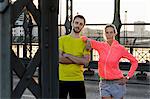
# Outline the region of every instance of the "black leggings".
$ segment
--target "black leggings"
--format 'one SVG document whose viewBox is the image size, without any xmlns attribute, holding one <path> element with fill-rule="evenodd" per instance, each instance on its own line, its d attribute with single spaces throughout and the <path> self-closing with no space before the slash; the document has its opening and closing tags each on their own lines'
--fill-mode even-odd
<svg viewBox="0 0 150 99">
<path fill-rule="evenodd" d="M 59 81 L 59 98 L 62 99 L 67 99 L 68 94 L 69 92 L 69 96 L 70 98 L 68 99 L 86 99 L 86 95 L 84 81 Z"/>
</svg>

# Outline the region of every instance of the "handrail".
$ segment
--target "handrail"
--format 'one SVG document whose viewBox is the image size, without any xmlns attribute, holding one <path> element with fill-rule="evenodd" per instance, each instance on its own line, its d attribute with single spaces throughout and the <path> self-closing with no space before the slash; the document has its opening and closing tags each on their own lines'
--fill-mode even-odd
<svg viewBox="0 0 150 99">
<path fill-rule="evenodd" d="M 138 63 L 138 67 L 136 71 L 143 71 L 150 72 L 150 63 Z M 123 70 L 129 70 L 130 69 L 130 65 L 132 65 L 128 62 L 120 62 L 119 65 L 120 69 Z M 90 61 L 88 68 L 93 69 L 98 69 L 98 61 Z"/>
</svg>

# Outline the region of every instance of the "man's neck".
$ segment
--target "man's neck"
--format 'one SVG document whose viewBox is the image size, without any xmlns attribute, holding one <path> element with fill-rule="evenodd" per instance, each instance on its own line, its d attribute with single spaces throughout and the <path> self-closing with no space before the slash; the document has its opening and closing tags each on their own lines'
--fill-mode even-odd
<svg viewBox="0 0 150 99">
<path fill-rule="evenodd" d="M 71 32 L 70 35 L 75 38 L 80 38 L 80 37 L 79 33 L 77 33 Z"/>
</svg>

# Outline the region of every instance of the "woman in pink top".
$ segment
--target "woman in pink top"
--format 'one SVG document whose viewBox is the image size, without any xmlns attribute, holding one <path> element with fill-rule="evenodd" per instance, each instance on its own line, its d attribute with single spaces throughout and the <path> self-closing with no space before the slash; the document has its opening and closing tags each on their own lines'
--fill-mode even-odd
<svg viewBox="0 0 150 99">
<path fill-rule="evenodd" d="M 98 68 L 98 72 L 100 79 L 100 92 L 102 99 L 123 99 L 123 97 L 126 92 L 126 84 L 129 79 L 133 76 L 136 69 L 137 69 L 138 63 L 135 57 L 127 51 L 125 47 L 119 44 L 118 41 L 115 40 L 115 36 L 117 35 L 116 27 L 112 24 L 108 24 L 110 25 L 106 25 L 105 30 L 104 36 L 105 42 L 101 42 L 94 40 L 88 38 L 84 36 L 82 36 L 83 41 L 87 43 L 87 49 L 91 49 L 92 48 L 96 50 L 99 54 Z M 131 67 L 127 75 L 128 76 L 124 76 L 122 71 L 119 68 L 119 62 L 121 58 L 125 58 L 129 60 L 131 64 Z"/>
</svg>

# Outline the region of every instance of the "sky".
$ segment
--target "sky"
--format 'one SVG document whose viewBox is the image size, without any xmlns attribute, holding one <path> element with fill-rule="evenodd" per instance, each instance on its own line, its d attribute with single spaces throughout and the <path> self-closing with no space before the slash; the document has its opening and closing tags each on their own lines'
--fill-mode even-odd
<svg viewBox="0 0 150 99">
<path fill-rule="evenodd" d="M 114 15 L 113 16 L 114 10 L 114 0 L 72 0 L 73 2 L 73 16 L 74 16 L 78 13 L 84 15 L 86 19 L 86 23 L 89 24 L 95 24 L 108 23 L 112 23 Z M 150 23 L 150 10 L 149 12 L 150 6 L 150 0 L 120 0 L 120 10 L 121 22 L 124 23 L 124 22 L 129 23 L 134 23 L 136 21 L 143 21 L 147 23 Z M 65 23 L 66 11 L 66 1 L 68 0 L 59 0 L 59 20 L 60 23 L 63 24 Z M 38 4 L 38 0 L 33 0 L 36 5 Z M 14 1 L 16 0 L 11 0 Z M 150 29 L 150 26 L 148 26 L 149 27 Z M 128 12 L 125 12 L 126 11 Z"/>
<path fill-rule="evenodd" d="M 114 0 L 73 0 L 73 12 L 74 16 L 78 11 L 79 14 L 83 14 L 86 18 L 88 23 L 96 23 L 94 22 L 100 23 L 107 22 L 111 22 L 113 18 L 114 4 Z M 139 20 L 142 21 L 147 21 L 147 19 L 150 23 L 150 19 L 147 17 L 150 17 L 150 11 L 147 10 L 150 9 L 149 3 L 150 5 L 150 0 L 120 0 L 121 5 L 120 6 L 121 11 L 120 9 L 122 19 L 124 19 L 125 13 L 126 10 L 127 12 L 127 16 L 128 20 L 127 21 L 131 22 Z M 60 0 L 61 5 L 62 5 L 60 9 L 61 9 L 61 13 L 65 15 L 65 11 L 64 13 L 65 7 L 65 1 L 67 0 Z"/>
<path fill-rule="evenodd" d="M 103 23 L 111 23 L 113 22 L 114 12 L 114 0 L 73 0 L 73 16 L 77 14 L 78 13 L 84 15 L 86 19 L 86 23 L 88 24 L 92 24 L 92 23 L 96 24 Z M 147 23 L 150 23 L 150 10 L 149 12 L 150 6 L 150 0 L 120 0 L 120 13 L 121 21 L 122 23 L 126 22 L 127 23 L 133 23 L 137 21 L 143 21 Z M 61 19 L 63 24 L 64 22 L 64 21 L 66 13 L 65 14 L 66 9 L 65 6 L 66 8 L 65 2 L 66 4 L 66 0 L 60 0 L 60 10 L 59 14 L 61 14 Z M 148 26 L 149 27 L 150 29 L 150 26 Z M 128 12 L 125 12 L 126 11 Z"/>
</svg>

